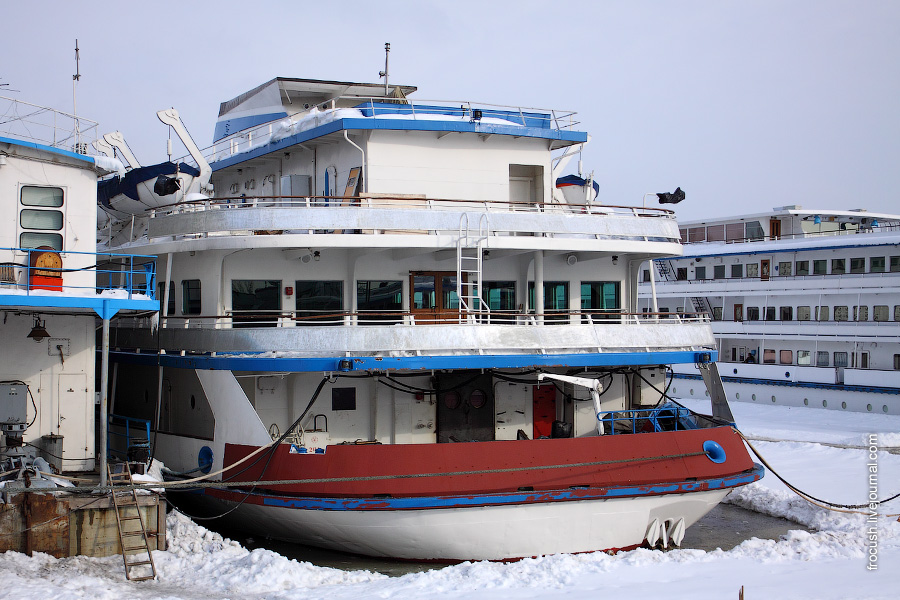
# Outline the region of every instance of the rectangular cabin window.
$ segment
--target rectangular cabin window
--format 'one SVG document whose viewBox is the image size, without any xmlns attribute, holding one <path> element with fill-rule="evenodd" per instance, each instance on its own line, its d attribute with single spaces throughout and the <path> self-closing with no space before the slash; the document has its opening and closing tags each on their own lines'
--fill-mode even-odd
<svg viewBox="0 0 900 600">
<path fill-rule="evenodd" d="M 781 306 L 780 309 L 780 321 L 793 321 L 793 306 Z"/>
<path fill-rule="evenodd" d="M 809 275 L 809 263 L 808 259 L 803 261 L 796 261 L 795 265 L 796 269 L 796 275 L 801 276 Z"/>
<path fill-rule="evenodd" d="M 175 289 L 174 282 L 170 280 L 169 285 L 170 292 L 167 305 L 164 316 L 170 316 L 175 314 Z M 159 282 L 157 296 L 157 300 L 161 303 L 165 300 L 166 284 L 165 282 Z"/>
<path fill-rule="evenodd" d="M 830 312 L 829 310 L 829 306 L 818 306 L 816 309 L 816 321 L 828 321 Z"/>
<path fill-rule="evenodd" d="M 732 242 L 733 241 L 740 241 L 744 239 L 745 235 L 745 228 L 743 223 L 733 223 L 729 224 L 726 224 L 726 241 Z"/>
<path fill-rule="evenodd" d="M 282 304 L 282 282 L 278 280 L 231 280 L 232 294 L 231 300 L 234 326 L 253 327 L 277 327 L 281 316 Z"/>
<path fill-rule="evenodd" d="M 749 278 L 755 278 L 759 276 L 759 263 L 750 263 L 746 265 L 746 276 Z"/>
<path fill-rule="evenodd" d="M 811 351 L 805 350 L 798 350 L 797 355 L 797 364 L 803 366 L 807 366 L 811 365 Z"/>
<path fill-rule="evenodd" d="M 707 241 L 713 242 L 714 241 L 725 241 L 725 225 L 707 226 Z"/>
<path fill-rule="evenodd" d="M 853 321 L 868 321 L 868 306 L 853 306 Z"/>
<path fill-rule="evenodd" d="M 763 241 L 766 235 L 759 221 L 746 222 L 746 238 L 750 241 Z"/>
<path fill-rule="evenodd" d="M 881 273 L 885 272 L 885 257 L 881 256 L 882 257 L 870 257 L 869 262 L 869 271 L 873 273 Z"/>
<path fill-rule="evenodd" d="M 792 262 L 779 262 L 778 267 L 780 277 L 781 276 L 792 276 Z"/>
<path fill-rule="evenodd" d="M 299 326 L 311 324 L 318 325 L 339 325 L 343 323 L 343 281 L 336 280 L 310 281 L 299 280 L 295 282 L 295 325 Z"/>
<path fill-rule="evenodd" d="M 792 350 L 780 350 L 779 355 L 779 364 L 793 364 L 793 354 Z"/>
<path fill-rule="evenodd" d="M 827 275 L 827 260 L 813 260 L 813 273 L 816 275 Z"/>
<path fill-rule="evenodd" d="M 850 273 L 857 274 L 861 273 L 865 273 L 865 267 L 866 259 L 861 257 L 859 258 L 850 258 Z"/>
<path fill-rule="evenodd" d="M 760 307 L 751 306 L 747 308 L 747 321 L 759 321 L 760 317 Z"/>
<path fill-rule="evenodd" d="M 400 322 L 402 318 L 403 303 L 402 292 L 402 281 L 396 280 L 358 280 L 357 285 L 357 305 L 360 323 L 364 324 L 379 321 Z"/>
<path fill-rule="evenodd" d="M 715 306 L 714 308 L 713 306 L 713 314 L 712 316 L 714 321 L 721 321 L 723 317 L 723 307 L 719 306 Z"/>
<path fill-rule="evenodd" d="M 731 267 L 731 278 L 743 278 L 743 264 L 732 264 Z"/>
<path fill-rule="evenodd" d="M 890 272 L 900 272 L 900 256 L 891 256 L 889 260 L 890 262 Z"/>
<path fill-rule="evenodd" d="M 773 349 L 764 349 L 764 355 L 763 364 L 775 364 L 776 360 L 776 351 Z"/>
<path fill-rule="evenodd" d="M 817 351 L 816 364 L 817 367 L 829 367 L 829 353 L 826 351 Z"/>
<path fill-rule="evenodd" d="M 706 279 L 706 267 L 705 267 L 697 266 L 699 267 L 695 267 L 695 279 L 698 280 L 702 280 Z"/>
<path fill-rule="evenodd" d="M 726 276 L 726 265 L 714 265 L 714 279 L 724 279 Z"/>
<path fill-rule="evenodd" d="M 776 321 L 776 311 L 775 307 L 766 307 L 765 312 L 765 321 Z"/>
<path fill-rule="evenodd" d="M 516 288 L 515 281 L 484 281 L 481 296 L 492 312 L 506 313 L 509 314 L 517 312 Z"/>
<path fill-rule="evenodd" d="M 849 317 L 849 313 L 848 306 L 834 306 L 834 321 L 848 321 Z"/>
<path fill-rule="evenodd" d="M 809 321 L 811 317 L 811 313 L 810 306 L 797 306 L 797 321 Z"/>
<path fill-rule="evenodd" d="M 583 314 L 591 314 L 592 318 L 607 319 L 617 318 L 620 308 L 620 281 L 594 281 L 592 282 L 581 282 L 581 309 Z"/>
<path fill-rule="evenodd" d="M 19 248 L 37 248 L 46 246 L 58 251 L 63 250 L 63 236 L 60 232 L 64 229 L 65 218 L 62 210 L 64 203 L 64 196 L 62 188 L 54 187 L 23 186 L 20 191 L 20 204 L 24 207 L 19 210 L 19 224 L 21 231 L 19 235 Z"/>
<path fill-rule="evenodd" d="M 896 321 L 900 321 L 900 305 L 894 305 L 894 311 L 893 309 L 894 315 L 893 320 Z"/>
<path fill-rule="evenodd" d="M 568 282 L 560 281 L 545 281 L 543 292 L 545 321 L 562 321 L 567 319 L 567 315 L 561 314 L 556 315 L 552 313 L 566 313 L 569 311 L 568 302 Z M 534 281 L 528 282 L 528 289 L 529 311 L 535 311 L 535 300 Z"/>
<path fill-rule="evenodd" d="M 849 363 L 848 362 L 848 352 L 834 352 L 833 356 L 834 360 L 834 367 L 847 367 Z"/>
<path fill-rule="evenodd" d="M 706 227 L 695 227 L 688 230 L 688 238 L 689 242 L 702 242 L 706 240 Z"/>
<path fill-rule="evenodd" d="M 889 307 L 886 305 L 875 305 L 873 308 L 873 320 L 877 322 L 885 322 L 889 320 Z"/>
<path fill-rule="evenodd" d="M 642 282 L 650 282 L 650 270 L 645 268 L 642 272 Z"/>
<path fill-rule="evenodd" d="M 687 279 L 687 268 L 685 267 L 678 267 L 676 270 L 676 280 L 682 281 Z"/>
<path fill-rule="evenodd" d="M 845 274 L 846 270 L 846 259 L 832 259 L 831 264 L 831 274 Z"/>
<path fill-rule="evenodd" d="M 181 284 L 182 288 L 182 315 L 201 314 L 201 281 L 198 279 L 192 279 L 190 280 L 182 280 Z"/>
</svg>

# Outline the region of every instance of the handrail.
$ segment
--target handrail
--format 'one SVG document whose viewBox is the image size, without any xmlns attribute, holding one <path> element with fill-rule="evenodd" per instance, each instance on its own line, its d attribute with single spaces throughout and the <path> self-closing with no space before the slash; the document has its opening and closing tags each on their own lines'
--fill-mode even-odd
<svg viewBox="0 0 900 600">
<path fill-rule="evenodd" d="M 18 138 L 48 145 L 57 148 L 66 148 L 82 154 L 87 154 L 87 143 L 82 140 L 92 141 L 96 139 L 98 122 L 47 107 L 0 95 L 0 133 Z M 20 108 L 24 108 L 23 114 L 20 114 Z"/>
</svg>

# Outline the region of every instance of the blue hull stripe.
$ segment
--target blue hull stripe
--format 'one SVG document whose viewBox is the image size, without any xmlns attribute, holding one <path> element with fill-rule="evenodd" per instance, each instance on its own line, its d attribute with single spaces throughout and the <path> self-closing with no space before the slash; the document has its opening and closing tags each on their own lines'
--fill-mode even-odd
<svg viewBox="0 0 900 600">
<path fill-rule="evenodd" d="M 847 392 L 861 392 L 900 395 L 900 388 L 890 387 L 869 386 L 804 382 L 785 381 L 757 378 L 744 378 L 729 376 L 721 376 L 722 382 L 758 385 L 763 385 L 827 390 Z M 700 375 L 675 373 L 674 377 L 678 379 L 691 380 L 702 380 Z"/>
<path fill-rule="evenodd" d="M 674 364 L 692 364 L 698 362 L 701 354 L 710 354 L 714 362 L 718 356 L 715 351 L 673 351 L 669 352 L 628 352 L 606 353 L 496 355 L 377 357 L 293 357 L 181 355 L 167 354 L 162 355 L 122 352 L 110 352 L 113 359 L 119 362 L 159 365 L 175 368 L 244 371 L 315 372 L 338 372 L 399 370 L 461 369 L 558 367 L 644 366 Z M 349 360 L 352 368 L 341 368 L 341 362 Z"/>
<path fill-rule="evenodd" d="M 304 510 L 355 511 L 458 509 L 475 507 L 532 504 L 573 501 L 604 500 L 631 498 L 733 488 L 751 483 L 763 478 L 764 468 L 754 462 L 754 468 L 745 472 L 727 477 L 641 486 L 620 486 L 605 488 L 585 488 L 560 490 L 450 496 L 387 498 L 332 498 L 294 497 L 252 492 L 249 496 L 258 500 L 265 506 Z M 236 497 L 243 497 L 246 493 L 239 490 L 229 490 Z"/>
</svg>

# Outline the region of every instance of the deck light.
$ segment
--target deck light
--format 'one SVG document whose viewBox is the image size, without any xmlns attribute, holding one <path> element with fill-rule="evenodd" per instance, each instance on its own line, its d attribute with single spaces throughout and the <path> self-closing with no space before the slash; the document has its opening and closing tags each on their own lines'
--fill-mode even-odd
<svg viewBox="0 0 900 600">
<path fill-rule="evenodd" d="M 34 315 L 34 324 L 32 330 L 26 337 L 33 339 L 36 342 L 41 342 L 43 339 L 51 337 L 45 327 L 45 321 L 41 321 L 38 315 Z"/>
</svg>

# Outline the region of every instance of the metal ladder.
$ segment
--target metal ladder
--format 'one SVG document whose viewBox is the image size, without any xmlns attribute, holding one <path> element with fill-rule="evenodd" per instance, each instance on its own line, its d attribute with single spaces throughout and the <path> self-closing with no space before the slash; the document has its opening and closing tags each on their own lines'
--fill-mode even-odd
<svg viewBox="0 0 900 600">
<path fill-rule="evenodd" d="M 459 314 L 460 322 L 472 320 L 477 313 L 489 313 L 490 309 L 488 305 L 481 296 L 482 291 L 483 255 L 489 233 L 488 214 L 480 214 L 477 230 L 471 230 L 468 213 L 463 213 L 460 219 L 459 232 L 457 242 L 457 280 L 459 300 Z"/>
<path fill-rule="evenodd" d="M 129 465 L 125 463 L 107 464 L 109 485 L 114 507 L 126 578 L 132 581 L 156 579 L 156 572 L 145 524 L 138 503 L 138 499 Z M 147 569 L 143 569 L 143 574 L 134 574 L 133 570 L 142 567 L 149 567 L 149 575 Z"/>
</svg>

